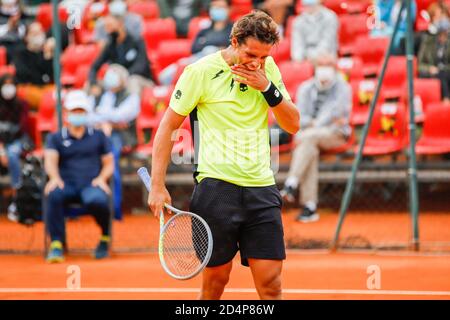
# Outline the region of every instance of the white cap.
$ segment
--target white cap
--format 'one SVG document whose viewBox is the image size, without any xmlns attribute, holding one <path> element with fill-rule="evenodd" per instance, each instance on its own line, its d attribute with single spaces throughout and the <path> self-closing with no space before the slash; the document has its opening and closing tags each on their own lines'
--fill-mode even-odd
<svg viewBox="0 0 450 320">
<path fill-rule="evenodd" d="M 65 95 L 64 104 L 65 109 L 69 111 L 76 109 L 83 109 L 87 112 L 90 112 L 91 108 L 89 99 L 85 92 L 81 90 L 74 90 L 69 92 Z"/>
</svg>

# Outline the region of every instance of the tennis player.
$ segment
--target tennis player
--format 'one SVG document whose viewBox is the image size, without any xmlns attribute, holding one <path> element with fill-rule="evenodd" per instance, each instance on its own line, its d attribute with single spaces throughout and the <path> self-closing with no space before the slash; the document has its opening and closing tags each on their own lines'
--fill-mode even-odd
<svg viewBox="0 0 450 320">
<path fill-rule="evenodd" d="M 197 151 L 194 177 L 196 185 L 191 200 L 190 210 L 204 218 L 211 228 L 214 248 L 210 261 L 204 271 L 200 299 L 219 299 L 229 279 L 233 258 L 239 250 L 242 264 L 250 267 L 260 299 L 281 299 L 281 281 L 282 261 L 286 258 L 281 217 L 281 199 L 270 165 L 270 151 L 268 121 L 268 111 L 271 107 L 280 127 L 293 134 L 299 130 L 299 114 L 283 84 L 281 75 L 269 52 L 279 40 L 276 23 L 266 14 L 260 11 L 255 11 L 239 19 L 234 25 L 230 36 L 231 44 L 228 48 L 205 57 L 186 67 L 173 92 L 169 107 L 162 120 L 154 141 L 152 164 L 152 188 L 148 200 L 149 207 L 156 216 L 163 208 L 164 202 L 171 204 L 171 198 L 165 186 L 165 177 L 173 146 L 172 133 L 181 126 L 186 116 L 190 115 L 191 127 L 200 134 L 194 134 L 194 142 Z"/>
</svg>

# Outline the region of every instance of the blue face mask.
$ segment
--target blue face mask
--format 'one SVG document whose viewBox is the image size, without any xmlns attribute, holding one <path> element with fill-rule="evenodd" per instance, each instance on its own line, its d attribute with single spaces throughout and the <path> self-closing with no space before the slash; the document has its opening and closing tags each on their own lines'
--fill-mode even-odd
<svg viewBox="0 0 450 320">
<path fill-rule="evenodd" d="M 67 121 L 72 125 L 76 127 L 84 126 L 87 124 L 87 120 L 88 120 L 87 114 L 73 113 L 69 113 L 68 116 Z"/>
<path fill-rule="evenodd" d="M 228 18 L 228 11 L 224 8 L 216 8 L 212 7 L 209 11 L 209 14 L 212 20 L 218 22 L 226 21 Z"/>
<path fill-rule="evenodd" d="M 321 2 L 318 0 L 302 0 L 302 5 L 305 6 L 312 6 L 317 5 Z"/>
</svg>

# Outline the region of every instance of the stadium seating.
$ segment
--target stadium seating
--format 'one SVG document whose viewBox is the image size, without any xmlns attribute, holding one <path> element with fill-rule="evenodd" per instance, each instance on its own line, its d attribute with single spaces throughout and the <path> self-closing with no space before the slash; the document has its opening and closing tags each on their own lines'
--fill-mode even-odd
<svg viewBox="0 0 450 320">
<path fill-rule="evenodd" d="M 312 77 L 314 72 L 313 65 L 308 62 L 302 62 L 286 61 L 279 64 L 279 70 L 283 76 L 283 80 L 286 87 L 293 101 L 296 101 L 297 90 L 300 84 L 306 80 Z"/>
<path fill-rule="evenodd" d="M 189 39 L 175 39 L 171 40 L 165 40 L 160 42 L 157 52 L 157 64 L 161 70 L 173 63 L 178 61 L 180 59 L 185 57 L 189 57 L 191 54 L 192 41 Z"/>
<path fill-rule="evenodd" d="M 340 15 L 350 13 L 364 13 L 371 4 L 371 0 L 344 0 L 346 1 L 338 0 L 324 0 L 322 4 L 334 11 L 336 14 Z M 298 0 L 294 11 L 298 14 L 302 11 L 302 0 Z"/>
<path fill-rule="evenodd" d="M 337 65 L 340 72 L 344 74 L 347 80 L 352 81 L 357 80 L 361 80 L 364 78 L 363 69 L 363 63 L 359 57 L 343 57 L 338 60 L 338 61 Z"/>
<path fill-rule="evenodd" d="M 439 79 L 433 79 L 416 78 L 414 81 L 414 93 L 415 99 L 414 103 L 420 105 L 415 105 L 416 109 L 416 114 L 415 118 L 416 122 L 423 122 L 425 117 L 425 113 L 429 105 L 435 103 L 439 103 L 441 100 L 441 85 Z M 402 90 L 402 94 L 401 101 L 406 105 L 408 105 L 408 96 L 407 83 L 405 83 Z"/>
<path fill-rule="evenodd" d="M 290 61 L 291 59 L 291 46 L 289 38 L 285 38 L 282 40 L 276 45 L 272 48 L 271 55 L 276 63 L 278 64 L 285 61 Z"/>
<path fill-rule="evenodd" d="M 253 5 L 251 0 L 233 0 L 232 2 L 230 18 L 233 21 L 237 20 L 240 17 L 248 13 L 253 9 Z"/>
<path fill-rule="evenodd" d="M 348 14 L 339 16 L 339 51 L 340 55 L 353 55 L 355 49 L 355 45 L 356 41 L 359 36 L 364 36 L 368 35 L 367 20 L 367 15 L 363 14 L 353 15 Z"/>
<path fill-rule="evenodd" d="M 188 30 L 188 39 L 195 39 L 195 38 L 200 30 L 210 27 L 211 25 L 211 20 L 207 17 L 194 17 L 194 18 L 190 20 Z"/>
<path fill-rule="evenodd" d="M 100 52 L 100 47 L 95 44 L 89 44 L 85 45 L 69 45 L 63 53 L 61 57 L 62 73 L 61 78 L 62 84 L 73 84 L 75 81 L 78 68 L 85 65 L 90 66 L 95 60 Z"/>
<path fill-rule="evenodd" d="M 140 0 L 142 1 L 136 1 L 131 3 L 128 7 L 128 11 L 139 15 L 145 20 L 147 20 L 156 19 L 160 17 L 160 13 L 159 8 L 157 1 L 146 1 Z"/>
<path fill-rule="evenodd" d="M 50 3 L 43 3 L 38 6 L 38 7 L 36 15 L 36 21 L 40 22 L 45 31 L 47 31 L 51 28 L 53 19 L 52 11 L 52 4 Z M 68 13 L 65 7 L 59 5 L 58 10 L 58 16 L 61 23 L 63 23 L 67 21 L 68 17 Z"/>
<path fill-rule="evenodd" d="M 407 123 L 406 108 L 404 104 L 398 103 L 381 103 L 376 106 L 365 145 L 363 151 L 363 155 L 368 156 L 386 155 L 396 153 L 401 151 L 406 147 L 408 142 L 407 129 Z"/>
<path fill-rule="evenodd" d="M 429 104 L 425 112 L 425 119 L 422 136 L 418 141 L 416 145 L 416 152 L 419 154 L 426 155 L 450 153 L 450 104 L 446 103 L 437 102 Z"/>
<path fill-rule="evenodd" d="M 385 37 L 373 38 L 368 37 L 370 36 L 359 36 L 355 44 L 354 51 L 354 55 L 360 57 L 364 65 L 363 70 L 364 75 L 375 75 L 379 72 L 380 64 L 382 62 L 389 43 L 389 38 Z"/>
<path fill-rule="evenodd" d="M 36 119 L 36 123 L 35 144 L 37 149 L 38 149 L 37 153 L 41 153 L 38 150 L 43 148 L 43 144 L 46 134 L 57 130 L 56 105 L 55 93 L 53 90 L 49 90 L 44 94 L 39 106 Z"/>
<path fill-rule="evenodd" d="M 148 20 L 144 22 L 143 35 L 144 40 L 146 44 L 148 50 L 153 51 L 157 50 L 161 41 L 166 40 L 177 39 L 176 28 L 176 24 L 174 18 L 165 18 L 163 19 L 156 19 Z"/>
<path fill-rule="evenodd" d="M 398 98 L 402 96 L 404 86 L 407 80 L 407 60 L 405 56 L 390 56 L 382 85 L 382 93 L 385 98 Z M 417 61 L 415 58 L 413 61 L 413 76 L 415 77 L 417 73 Z M 382 63 L 380 63 L 378 74 L 380 74 L 382 66 Z"/>
</svg>

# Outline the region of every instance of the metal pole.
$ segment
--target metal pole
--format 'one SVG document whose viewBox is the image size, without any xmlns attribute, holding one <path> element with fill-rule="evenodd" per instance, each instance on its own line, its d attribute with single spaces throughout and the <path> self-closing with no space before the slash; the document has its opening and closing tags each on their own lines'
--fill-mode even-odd
<svg viewBox="0 0 450 320">
<path fill-rule="evenodd" d="M 60 129 L 62 128 L 61 93 L 61 82 L 60 78 L 61 70 L 60 66 L 61 44 L 61 34 L 59 18 L 58 13 L 58 0 L 52 0 L 52 12 L 53 16 L 52 23 L 52 30 L 53 36 L 55 40 L 55 45 L 53 57 L 53 62 L 54 80 L 56 87 L 56 105 L 58 124 L 58 128 Z"/>
<path fill-rule="evenodd" d="M 407 8 L 407 35 L 406 42 L 408 90 L 409 124 L 409 137 L 410 141 L 409 158 L 409 169 L 408 171 L 410 195 L 409 193 L 410 203 L 410 211 L 412 220 L 413 232 L 413 236 L 412 243 L 415 250 L 419 250 L 419 232 L 418 219 L 419 209 L 418 190 L 417 173 L 416 152 L 415 148 L 416 142 L 415 133 L 416 135 L 415 114 L 414 106 L 413 65 L 414 56 L 413 47 L 413 30 L 412 25 L 413 21 L 412 12 L 412 0 L 406 0 Z"/>
<path fill-rule="evenodd" d="M 356 176 L 362 157 L 362 153 L 367 137 L 369 129 L 373 116 L 376 104 L 378 100 L 387 65 L 393 49 L 393 44 L 399 28 L 402 13 L 405 7 L 405 3 L 403 0 L 395 25 L 392 36 L 390 40 L 388 49 L 385 54 L 381 72 L 377 82 L 374 96 L 371 102 L 369 111 L 368 118 L 363 128 L 361 139 L 357 154 L 354 160 L 352 167 L 351 176 L 347 182 L 346 187 L 340 209 L 337 227 L 336 228 L 334 237 L 331 244 L 331 250 L 336 250 L 340 233 L 344 219 L 348 210 L 353 192 Z"/>
</svg>

